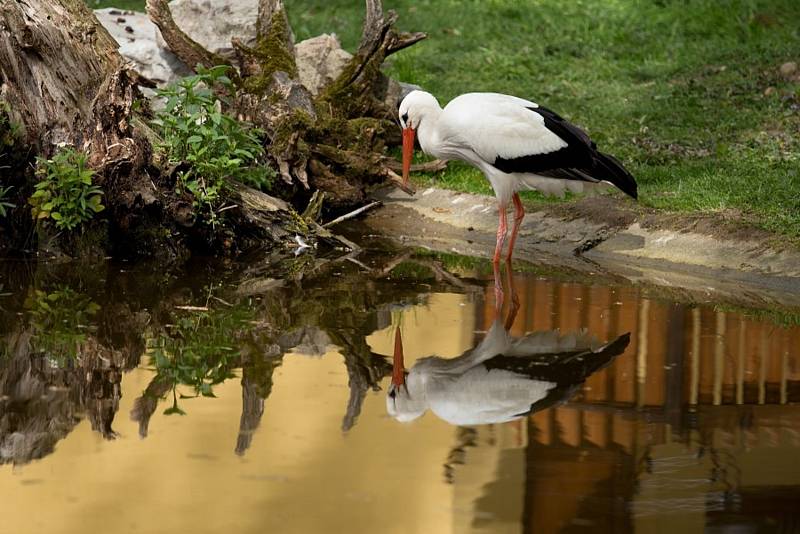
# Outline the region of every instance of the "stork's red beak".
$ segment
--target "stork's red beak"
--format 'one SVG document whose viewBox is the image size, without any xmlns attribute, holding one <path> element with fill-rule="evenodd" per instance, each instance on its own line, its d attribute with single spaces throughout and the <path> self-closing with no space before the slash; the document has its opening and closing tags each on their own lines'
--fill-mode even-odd
<svg viewBox="0 0 800 534">
<path fill-rule="evenodd" d="M 396 326 L 393 362 L 392 383 L 395 387 L 403 386 L 405 382 L 405 376 L 402 341 L 399 327 Z"/>
<path fill-rule="evenodd" d="M 402 160 L 402 174 L 403 186 L 407 186 L 409 176 L 412 157 L 414 148 L 415 130 L 409 127 L 402 130 L 403 149 Z"/>
</svg>

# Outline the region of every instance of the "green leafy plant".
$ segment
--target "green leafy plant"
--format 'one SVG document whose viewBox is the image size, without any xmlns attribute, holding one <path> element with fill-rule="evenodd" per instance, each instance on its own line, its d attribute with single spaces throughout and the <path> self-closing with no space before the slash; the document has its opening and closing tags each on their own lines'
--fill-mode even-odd
<svg viewBox="0 0 800 534">
<path fill-rule="evenodd" d="M 80 344 L 86 341 L 86 334 L 96 329 L 92 325 L 93 319 L 100 308 L 91 298 L 68 287 L 63 287 L 50 292 L 35 290 L 26 300 L 25 306 L 28 311 L 33 334 L 32 338 L 34 347 L 37 351 L 45 353 L 53 362 L 62 362 L 76 357 Z"/>
<path fill-rule="evenodd" d="M 19 138 L 19 134 L 21 129 L 19 124 L 11 120 L 9 114 L 10 111 L 8 103 L 0 100 L 0 153 L 2 153 L 3 149 L 14 146 Z"/>
<path fill-rule="evenodd" d="M 230 67 L 222 65 L 209 69 L 198 68 L 198 74 L 183 79 L 178 83 L 158 92 L 166 101 L 164 109 L 158 112 L 152 124 L 164 140 L 161 146 L 172 164 L 189 163 L 189 169 L 179 175 L 177 185 L 178 191 L 187 190 L 194 196 L 196 209 L 204 215 L 207 222 L 213 226 L 218 222 L 218 203 L 229 180 L 236 180 L 256 188 L 265 189 L 272 183 L 274 171 L 264 164 L 264 149 L 260 139 L 261 132 L 222 112 L 222 105 L 228 103 L 227 98 L 235 95 L 235 88 L 226 73 Z"/>
<path fill-rule="evenodd" d="M 32 207 L 32 215 L 36 220 L 52 219 L 58 229 L 71 230 L 90 219 L 105 208 L 101 202 L 102 190 L 93 183 L 93 171 L 86 166 L 86 156 L 70 147 L 60 151 L 51 159 L 37 158 L 36 174 L 39 180 L 35 187 L 35 191 L 28 201 Z"/>
<path fill-rule="evenodd" d="M 6 217 L 8 209 L 13 209 L 17 205 L 8 201 L 9 193 L 13 188 L 12 186 L 4 187 L 0 186 L 0 217 Z"/>
</svg>

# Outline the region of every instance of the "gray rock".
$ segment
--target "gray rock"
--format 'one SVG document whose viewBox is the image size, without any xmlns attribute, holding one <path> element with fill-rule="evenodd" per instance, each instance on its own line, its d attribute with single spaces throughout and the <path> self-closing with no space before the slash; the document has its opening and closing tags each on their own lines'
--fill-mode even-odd
<svg viewBox="0 0 800 534">
<path fill-rule="evenodd" d="M 174 21 L 189 36 L 210 51 L 228 57 L 232 54 L 231 39 L 235 37 L 247 43 L 255 39 L 256 33 L 256 22 L 258 10 L 258 0 L 172 0 L 169 5 Z M 162 46 L 167 46 L 161 41 Z"/>
<path fill-rule="evenodd" d="M 258 0 L 173 0 L 169 5 L 176 24 L 193 39 L 211 51 L 226 57 L 232 57 L 231 38 L 236 37 L 249 44 L 256 38 L 255 22 L 258 10 Z M 169 49 L 158 29 L 145 14 L 111 8 L 95 10 L 96 17 L 120 45 L 120 53 L 135 64 L 138 71 L 161 86 L 192 73 Z M 296 59 L 300 82 L 314 95 L 340 75 L 353 56 L 341 47 L 339 40 L 334 34 L 324 34 L 295 44 Z M 410 91 L 420 87 L 389 80 L 386 101 L 392 107 Z"/>
<path fill-rule="evenodd" d="M 790 78 L 798 71 L 798 66 L 796 62 L 791 61 L 785 63 L 780 66 L 779 71 L 782 77 L 786 78 Z"/>
<path fill-rule="evenodd" d="M 110 8 L 94 10 L 96 18 L 120 45 L 119 51 L 122 56 L 135 64 L 136 70 L 144 76 L 154 81 L 160 85 L 164 85 L 190 73 L 189 69 L 173 54 L 167 49 L 158 45 L 156 41 L 156 36 L 161 37 L 158 29 L 149 19 L 146 14 Z"/>
<path fill-rule="evenodd" d="M 323 34 L 316 37 L 308 39 L 299 43 L 295 46 L 297 67 L 300 81 L 312 94 L 317 95 L 322 88 L 339 76 L 352 58 L 350 53 L 342 49 L 338 38 L 333 34 Z"/>
</svg>

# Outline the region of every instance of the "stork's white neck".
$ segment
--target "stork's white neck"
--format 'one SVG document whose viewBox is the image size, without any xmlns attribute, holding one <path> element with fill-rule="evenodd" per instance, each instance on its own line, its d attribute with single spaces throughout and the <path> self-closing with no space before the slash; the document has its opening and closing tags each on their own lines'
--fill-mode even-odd
<svg viewBox="0 0 800 534">
<path fill-rule="evenodd" d="M 438 153 L 441 143 L 438 127 L 438 123 L 443 109 L 435 101 L 429 105 L 419 110 L 418 115 L 417 135 L 420 145 L 425 153 L 437 157 L 443 157 Z"/>
</svg>

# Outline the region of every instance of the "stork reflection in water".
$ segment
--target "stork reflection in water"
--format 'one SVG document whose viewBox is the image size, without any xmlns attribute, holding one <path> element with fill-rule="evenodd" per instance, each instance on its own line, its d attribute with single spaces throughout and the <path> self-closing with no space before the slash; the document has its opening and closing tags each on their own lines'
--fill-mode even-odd
<svg viewBox="0 0 800 534">
<path fill-rule="evenodd" d="M 518 310 L 517 299 L 513 299 L 507 320 L 503 323 L 499 312 L 484 339 L 475 347 L 452 359 L 431 356 L 420 359 L 408 370 L 404 368 L 402 339 L 399 326 L 395 331 L 392 380 L 386 400 L 388 414 L 399 421 L 412 421 L 430 410 L 440 418 L 454 425 L 471 425 L 507 422 L 546 408 L 570 398 L 590 375 L 606 366 L 625 350 L 630 341 L 630 333 L 626 333 L 607 343 L 602 343 L 585 331 L 563 334 L 556 330 L 540 331 L 517 337 L 511 335 L 509 331 Z"/>
</svg>

